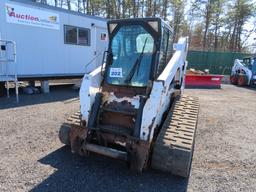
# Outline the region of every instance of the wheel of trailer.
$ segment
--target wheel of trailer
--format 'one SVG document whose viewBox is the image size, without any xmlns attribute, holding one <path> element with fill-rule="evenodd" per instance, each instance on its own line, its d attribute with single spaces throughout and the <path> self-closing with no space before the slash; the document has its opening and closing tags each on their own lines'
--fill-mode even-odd
<svg viewBox="0 0 256 192">
<path fill-rule="evenodd" d="M 238 84 L 238 75 L 232 75 L 231 74 L 230 79 L 231 84 L 236 85 Z"/>
<path fill-rule="evenodd" d="M 66 145 L 70 145 L 69 136 L 70 129 L 70 125 L 66 123 L 65 123 L 60 127 L 59 134 L 59 138 L 62 143 Z"/>
<path fill-rule="evenodd" d="M 171 109 L 168 114 L 163 126 L 158 135 L 154 145 L 151 163 L 152 168 L 160 171 L 172 173 L 172 174 L 184 177 L 188 177 L 190 173 L 191 164 L 192 160 L 197 122 L 199 107 L 199 103 L 198 99 L 193 97 L 187 96 L 183 96 L 175 99 Z"/>
<path fill-rule="evenodd" d="M 239 75 L 238 80 L 238 81 L 237 85 L 240 86 L 245 86 L 246 85 L 248 80 L 246 76 L 247 75 Z"/>
</svg>

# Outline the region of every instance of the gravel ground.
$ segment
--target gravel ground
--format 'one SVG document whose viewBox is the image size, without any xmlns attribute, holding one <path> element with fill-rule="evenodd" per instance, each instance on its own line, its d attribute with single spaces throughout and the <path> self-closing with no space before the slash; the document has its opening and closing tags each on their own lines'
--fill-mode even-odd
<svg viewBox="0 0 256 192">
<path fill-rule="evenodd" d="M 78 91 L 73 90 L 69 87 L 56 87 L 52 89 L 50 94 L 40 95 L 21 95 L 19 104 L 14 104 L 14 97 L 9 100 L 0 97 L 0 191 L 74 191 L 147 191 L 208 191 L 256 191 L 256 133 L 255 124 L 256 100 L 255 91 L 224 84 L 221 90 L 191 89 L 185 90 L 186 94 L 198 96 L 200 100 L 200 110 L 196 141 L 195 151 L 193 159 L 192 172 L 189 180 L 154 171 L 150 169 L 139 175 L 130 172 L 127 168 L 125 163 L 107 158 L 96 156 L 82 157 L 72 154 L 69 148 L 62 145 L 58 139 L 58 130 L 62 122 L 71 114 L 77 111 L 79 107 L 78 96 Z"/>
</svg>

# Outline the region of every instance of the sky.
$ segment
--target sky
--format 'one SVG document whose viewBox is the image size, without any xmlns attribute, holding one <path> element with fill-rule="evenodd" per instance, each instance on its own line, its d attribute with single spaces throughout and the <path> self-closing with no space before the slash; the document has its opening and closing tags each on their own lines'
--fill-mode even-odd
<svg viewBox="0 0 256 192">
<path fill-rule="evenodd" d="M 250 52 L 255 53 L 256 55 L 256 31 L 253 33 L 252 33 L 246 42 L 246 44 L 249 48 Z M 253 29 L 254 25 L 253 22 L 256 22 L 256 18 L 252 18 L 251 20 L 244 25 L 244 29 L 251 30 L 249 29 Z M 255 24 L 256 26 L 256 23 Z"/>
</svg>

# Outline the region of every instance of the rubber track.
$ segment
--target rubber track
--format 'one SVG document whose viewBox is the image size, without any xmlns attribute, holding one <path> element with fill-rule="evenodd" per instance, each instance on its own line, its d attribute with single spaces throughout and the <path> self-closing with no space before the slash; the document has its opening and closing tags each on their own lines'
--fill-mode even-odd
<svg viewBox="0 0 256 192">
<path fill-rule="evenodd" d="M 80 111 L 79 111 L 75 113 L 68 118 L 66 123 L 74 125 L 80 125 L 81 121 L 80 114 L 81 116 Z"/>
<path fill-rule="evenodd" d="M 158 136 L 154 145 L 151 164 L 152 168 L 162 171 L 171 173 L 178 176 L 187 177 L 189 176 L 191 164 L 193 153 L 194 144 L 197 121 L 199 109 L 199 103 L 198 98 L 193 97 L 189 96 L 182 96 L 175 100 L 169 113 Z"/>
<path fill-rule="evenodd" d="M 62 124 L 59 131 L 59 138 L 62 143 L 68 145 L 70 145 L 69 141 L 68 137 L 69 139 L 69 131 L 71 128 L 71 126 L 80 126 L 81 124 L 81 120 L 80 115 L 81 117 L 80 111 L 79 111 L 75 113 L 68 118 L 65 123 Z"/>
</svg>

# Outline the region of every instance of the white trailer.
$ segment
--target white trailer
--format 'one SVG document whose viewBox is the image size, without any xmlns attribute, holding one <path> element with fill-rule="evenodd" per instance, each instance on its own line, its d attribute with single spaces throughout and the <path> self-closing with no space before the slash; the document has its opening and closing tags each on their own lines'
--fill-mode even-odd
<svg viewBox="0 0 256 192">
<path fill-rule="evenodd" d="M 0 0 L 0 39 L 9 40 L 16 42 L 17 48 L 17 58 L 16 63 L 18 79 L 37 80 L 57 78 L 66 78 L 81 77 L 86 73 L 91 71 L 101 64 L 103 51 L 107 49 L 107 43 L 108 41 L 106 19 L 94 16 L 87 15 L 47 5 L 21 0 Z M 9 66 L 9 74 L 15 74 L 15 67 Z"/>
</svg>

